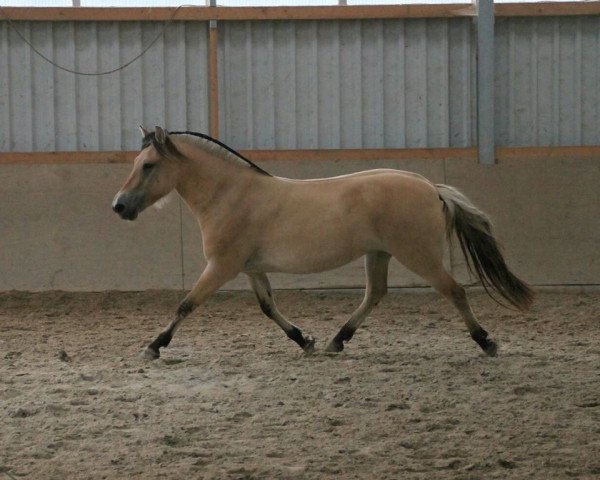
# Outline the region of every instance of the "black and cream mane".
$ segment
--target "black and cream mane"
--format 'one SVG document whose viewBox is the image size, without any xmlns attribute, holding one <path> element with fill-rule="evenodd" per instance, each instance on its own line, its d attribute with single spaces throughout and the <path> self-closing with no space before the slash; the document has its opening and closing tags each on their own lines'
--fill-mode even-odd
<svg viewBox="0 0 600 480">
<path fill-rule="evenodd" d="M 199 147 L 226 160 L 240 161 L 257 172 L 264 175 L 271 176 L 270 174 L 241 154 L 227 145 L 205 134 L 196 132 L 186 131 L 179 131 L 175 132 L 169 132 L 164 144 L 159 143 L 156 139 L 155 132 L 149 132 L 144 138 L 142 142 L 142 150 L 151 145 L 163 156 L 169 156 L 181 158 L 183 156 L 174 144 L 169 138 L 169 136 L 181 135 L 190 137 L 194 140 L 193 143 Z"/>
</svg>

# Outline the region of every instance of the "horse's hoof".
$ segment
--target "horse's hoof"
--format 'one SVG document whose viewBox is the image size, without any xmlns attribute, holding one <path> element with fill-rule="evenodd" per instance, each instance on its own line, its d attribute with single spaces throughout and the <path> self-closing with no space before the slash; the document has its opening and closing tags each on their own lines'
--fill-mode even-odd
<svg viewBox="0 0 600 480">
<path fill-rule="evenodd" d="M 484 351 L 487 355 L 491 357 L 495 357 L 497 356 L 498 344 L 492 339 L 487 338 L 487 345 L 484 349 Z"/>
<path fill-rule="evenodd" d="M 142 357 L 147 360 L 155 360 L 159 358 L 161 353 L 157 350 L 152 349 L 151 347 L 147 347 L 141 354 Z"/>
<path fill-rule="evenodd" d="M 343 341 L 339 343 L 334 340 L 332 340 L 328 345 L 325 350 L 326 353 L 338 353 L 342 351 L 343 351 L 344 347 Z"/>
<path fill-rule="evenodd" d="M 304 347 L 303 348 L 305 355 L 308 356 L 312 355 L 315 351 L 315 345 L 316 339 L 310 336 L 306 337 L 306 342 Z"/>
</svg>

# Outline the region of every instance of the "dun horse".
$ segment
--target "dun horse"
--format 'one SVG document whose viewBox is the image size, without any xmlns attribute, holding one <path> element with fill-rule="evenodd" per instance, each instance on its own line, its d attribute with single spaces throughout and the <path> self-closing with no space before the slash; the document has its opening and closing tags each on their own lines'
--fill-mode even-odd
<svg viewBox="0 0 600 480">
<path fill-rule="evenodd" d="M 445 185 L 435 185 L 419 175 L 402 171 L 379 169 L 326 179 L 296 180 L 272 176 L 246 158 L 220 142 L 205 135 L 191 132 L 168 132 L 157 126 L 153 133 L 141 128 L 143 136 L 142 149 L 126 182 L 113 200 L 112 209 L 125 220 L 135 220 L 139 213 L 175 189 L 199 220 L 207 266 L 192 289 L 180 304 L 172 321 L 143 352 L 149 358 L 159 358 L 161 347 L 166 347 L 184 318 L 224 284 L 242 272 L 247 275 L 263 313 L 274 321 L 308 354 L 314 350 L 315 340 L 286 319 L 275 306 L 267 272 L 307 273 L 331 270 L 365 255 L 366 287 L 365 299 L 325 349 L 330 352 L 339 352 L 387 291 L 388 264 L 392 257 L 425 280 L 458 309 L 474 341 L 490 356 L 496 356 L 497 344 L 479 324 L 471 309 L 464 290 L 444 267 L 442 259 L 445 245 L 455 233 L 469 266 L 489 293 L 491 289 L 520 310 L 530 307 L 533 297 L 531 289 L 508 269 L 492 232 L 489 219 L 456 189 Z"/>
</svg>

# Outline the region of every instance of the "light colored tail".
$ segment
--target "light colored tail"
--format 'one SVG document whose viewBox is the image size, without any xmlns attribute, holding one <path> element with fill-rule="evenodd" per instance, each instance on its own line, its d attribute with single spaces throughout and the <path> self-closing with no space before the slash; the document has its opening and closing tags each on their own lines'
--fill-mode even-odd
<svg viewBox="0 0 600 480">
<path fill-rule="evenodd" d="M 452 239 L 452 233 L 456 233 L 461 249 L 466 260 L 469 271 L 479 278 L 487 293 L 492 297 L 490 290 L 493 290 L 513 305 L 521 310 L 526 310 L 531 306 L 534 294 L 531 288 L 511 272 L 504 259 L 497 242 L 492 233 L 492 226 L 488 217 L 474 205 L 471 201 L 455 188 L 440 183 L 437 187 L 440 197 L 444 203 L 448 238 Z"/>
</svg>

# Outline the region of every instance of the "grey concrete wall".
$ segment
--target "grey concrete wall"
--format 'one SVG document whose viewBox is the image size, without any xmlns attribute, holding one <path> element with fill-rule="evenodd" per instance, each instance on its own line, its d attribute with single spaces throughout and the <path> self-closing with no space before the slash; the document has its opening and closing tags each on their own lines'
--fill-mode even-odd
<svg viewBox="0 0 600 480">
<path fill-rule="evenodd" d="M 134 223 L 121 221 L 110 209 L 111 199 L 128 174 L 128 165 L 92 165 L 28 166 L 4 165 L 0 170 L 0 290 L 39 290 L 58 289 L 79 291 L 191 288 L 203 266 L 199 228 L 184 204 L 176 198 L 161 210 L 149 209 Z M 507 258 L 517 273 L 535 285 L 578 284 L 600 284 L 600 188 L 600 162 L 573 158 L 567 159 L 508 160 L 494 166 L 480 166 L 473 160 L 432 160 L 357 162 L 276 161 L 263 163 L 265 168 L 278 175 L 300 178 L 329 176 L 376 167 L 393 167 L 422 173 L 436 183 L 448 183 L 461 189 L 493 219 Z M 302 276 L 274 275 L 271 281 L 276 288 L 347 287 L 364 285 L 362 262 L 356 262 L 343 268 L 323 274 Z M 424 283 L 395 263 L 391 271 L 390 284 L 394 286 L 418 286 Z M 469 281 L 460 253 L 454 250 L 447 262 L 461 281 Z M 224 288 L 246 288 L 245 278 L 238 278 Z"/>
</svg>

